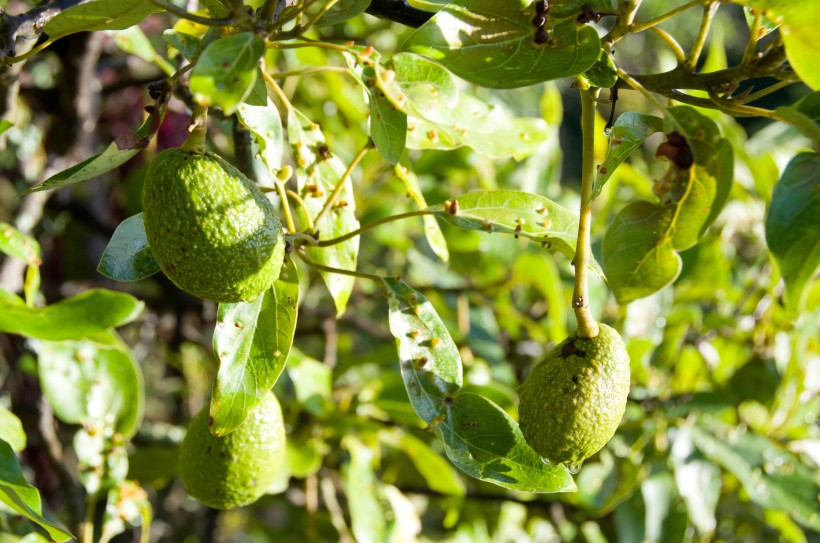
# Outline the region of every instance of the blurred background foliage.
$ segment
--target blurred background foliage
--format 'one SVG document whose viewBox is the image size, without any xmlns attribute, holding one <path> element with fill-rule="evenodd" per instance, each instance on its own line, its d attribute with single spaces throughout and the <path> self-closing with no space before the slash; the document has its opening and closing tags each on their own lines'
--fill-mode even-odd
<svg viewBox="0 0 820 543">
<path fill-rule="evenodd" d="M 618 306 L 603 283 L 593 275 L 590 302 L 596 317 L 622 331 L 631 356 L 633 382 L 627 412 L 617 436 L 576 475 L 578 493 L 539 495 L 512 492 L 462 476 L 452 467 L 407 401 L 386 319 L 387 305 L 376 283 L 358 280 L 346 313 L 338 320 L 325 286 L 306 268 L 300 269 L 302 297 L 294 350 L 275 389 L 288 425 L 287 468 L 269 495 L 250 507 L 217 514 L 188 498 L 176 476 L 175 454 L 188 419 L 207 403 L 217 364 L 210 349 L 216 306 L 181 293 L 161 275 L 130 284 L 110 282 L 95 271 L 101 254 L 116 225 L 139 210 L 142 178 L 152 156 L 183 141 L 188 118 L 183 104 L 175 100 L 152 146 L 117 171 L 66 190 L 17 197 L 18 192 L 96 151 L 142 121 L 147 83 L 165 76 L 149 55 L 130 54 L 140 35 L 126 31 L 68 36 L 31 60 L 22 74 L 14 125 L 0 137 L 0 221 L 28 225 L 42 247 L 43 298 L 51 303 L 92 286 L 124 290 L 147 302 L 141 318 L 119 330 L 145 374 L 146 418 L 129 448 L 129 477 L 145 489 L 153 509 L 151 540 L 192 542 L 389 541 L 537 542 L 820 541 L 818 489 L 820 456 L 820 336 L 818 332 L 820 288 L 812 286 L 805 313 L 792 321 L 779 301 L 784 288 L 766 248 L 762 224 L 773 187 L 788 159 L 808 143 L 788 125 L 753 120 L 743 123 L 707 110 L 736 149 L 736 178 L 730 201 L 701 244 L 683 253 L 684 271 L 672 287 L 625 307 Z M 359 270 L 399 276 L 430 299 L 455 338 L 465 365 L 465 389 L 478 391 L 515 416 L 518 385 L 531 366 L 575 327 L 571 310 L 572 270 L 567 260 L 531 242 L 442 226 L 451 257 L 444 264 L 427 244 L 420 218 L 387 224 L 362 236 Z M 574 210 L 578 205 L 580 149 L 577 92 L 563 81 L 507 91 L 463 87 L 483 100 L 519 116 L 544 117 L 551 137 L 533 156 L 519 162 L 491 160 L 465 148 L 448 151 L 410 151 L 407 157 L 430 204 L 476 189 L 510 188 L 542 194 Z M 72 501 L 45 456 L 36 366 L 29 346 L 20 338 L 0 335 L 0 401 L 21 418 L 29 442 L 21 455 L 30 481 L 40 489 L 47 509 L 58 513 Z M 367 106 L 360 86 L 341 70 L 284 79 L 281 87 L 299 109 L 321 125 L 330 148 L 347 163 L 367 140 Z M 632 197 L 652 197 L 652 180 L 666 168 L 653 157 L 658 135 L 619 168 L 594 204 L 594 251 L 611 217 Z M 358 217 L 362 224 L 415 208 L 390 164 L 371 152 L 354 174 Z M 410 29 L 366 15 L 317 30 L 324 39 L 363 42 L 386 54 L 397 50 Z M 734 22 L 743 16 L 738 5 L 721 9 L 703 69 L 720 69 L 743 54 L 745 39 Z M 652 33 L 626 38 L 615 53 L 620 64 L 633 73 L 658 72 L 676 62 Z M 268 64 L 283 72 L 306 66 L 346 66 L 342 56 L 316 47 L 268 53 Z M 225 157 L 234 157 L 235 122 L 214 115 L 209 133 L 213 147 Z M 32 526 L 0 509 L 0 542 L 18 541 Z M 691 12 L 662 25 L 684 43 L 694 38 L 699 18 Z M 156 15 L 139 26 L 158 52 L 168 52 L 159 34 L 176 21 Z M 650 112 L 642 97 L 625 90 L 617 111 Z M 0 278 L 14 289 L 23 275 L 5 258 Z M 645 0 L 640 14 L 647 19 L 669 8 L 669 1 Z M 788 105 L 808 90 L 795 85 L 769 99 Z M 77 427 L 60 423 L 59 436 L 67 445 Z M 28 9 L 24 2 L 2 2 L 9 11 Z M 609 106 L 601 105 L 601 135 Z M 78 460 L 66 445 L 67 466 Z M 128 530 L 114 541 L 136 540 Z M 601 161 L 606 151 L 604 137 L 597 151 Z"/>
</svg>

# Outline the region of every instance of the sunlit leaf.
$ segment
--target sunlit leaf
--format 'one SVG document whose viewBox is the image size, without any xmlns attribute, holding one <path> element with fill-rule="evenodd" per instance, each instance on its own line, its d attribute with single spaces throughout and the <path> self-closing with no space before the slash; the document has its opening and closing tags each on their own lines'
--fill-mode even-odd
<svg viewBox="0 0 820 543">
<path fill-rule="evenodd" d="M 140 526 L 143 533 L 149 532 L 152 516 L 152 508 L 146 491 L 133 481 L 125 481 L 116 485 L 108 493 L 106 506 L 102 521 L 101 533 L 101 539 L 111 538 L 122 533 L 129 527 Z"/>
<path fill-rule="evenodd" d="M 125 52 L 136 56 L 147 62 L 152 63 L 156 59 L 157 54 L 151 42 L 139 26 L 133 26 L 126 29 L 113 32 L 112 35 L 117 46 Z"/>
<path fill-rule="evenodd" d="M 115 333 L 110 332 L 93 339 L 58 341 L 35 341 L 33 345 L 38 355 L 38 372 L 42 389 L 58 418 L 66 423 L 87 425 L 89 429 L 109 426 L 127 439 L 135 433 L 142 420 L 144 405 L 143 376 L 140 367 L 131 351 Z"/>
<path fill-rule="evenodd" d="M 17 513 L 42 526 L 54 540 L 62 542 L 74 538 L 71 534 L 58 524 L 47 519 L 42 514 L 42 508 L 40 496 L 38 490 L 27 482 L 22 473 L 21 468 L 13 450 L 8 443 L 0 439 L 0 501 Z"/>
<path fill-rule="evenodd" d="M 818 496 L 820 492 L 820 482 L 816 471 L 806 466 L 796 457 L 767 438 L 739 428 L 712 425 L 708 427 L 689 425 L 696 447 L 740 480 L 750 499 L 762 507 L 786 511 L 795 520 L 802 525 L 813 530 L 820 530 L 820 517 L 818 513 Z"/>
<path fill-rule="evenodd" d="M 61 11 L 46 24 L 42 31 L 52 39 L 56 39 L 77 32 L 101 30 L 120 30 L 138 24 L 149 15 L 165 11 L 149 0 L 94 0 L 69 7 Z"/>
<path fill-rule="evenodd" d="M 0 252 L 21 260 L 30 265 L 37 266 L 41 264 L 40 253 L 40 244 L 32 237 L 23 233 L 9 224 L 4 222 L 0 222 Z"/>
<path fill-rule="evenodd" d="M 293 347 L 287 362 L 287 373 L 294 386 L 297 400 L 309 413 L 320 417 L 325 415 L 333 404 L 331 399 L 332 389 L 332 370 L 326 365 L 310 357 Z"/>
<path fill-rule="evenodd" d="M 311 218 L 315 219 L 346 171 L 344 164 L 327 146 L 325 138 L 319 126 L 295 109 L 290 109 L 288 115 L 288 138 L 295 158 L 299 193 Z M 332 239 L 358 229 L 360 225 L 355 215 L 355 203 L 352 180 L 346 178 L 335 202 L 314 227 L 322 239 Z M 356 269 L 359 245 L 358 236 L 328 247 L 307 247 L 307 253 L 310 258 L 323 265 L 352 271 Z M 344 313 L 356 279 L 350 276 L 319 271 L 334 300 L 338 315 Z M 300 207 L 300 214 L 305 212 Z"/>
<path fill-rule="evenodd" d="M 264 43 L 260 37 L 249 31 L 221 38 L 209 44 L 201 54 L 191 74 L 190 87 L 195 99 L 200 105 L 220 107 L 227 114 L 232 114 L 251 90 L 257 77 L 257 64 L 265 50 Z"/>
<path fill-rule="evenodd" d="M 399 279 L 385 277 L 384 282 L 388 301 L 390 330 L 396 341 L 402 374 L 410 401 L 419 417 L 429 424 L 441 417 L 446 404 L 462 385 L 462 370 L 461 359 L 457 348 L 444 324 L 428 300 Z"/>
<path fill-rule="evenodd" d="M 516 422 L 506 412 L 490 401 L 473 393 L 459 393 L 446 402 L 444 414 L 431 424 L 444 443 L 447 455 L 456 466 L 470 476 L 510 489 L 539 493 L 575 491 L 575 485 L 570 474 L 562 465 L 554 466 L 546 465 L 537 453 L 528 446 Z"/>
<path fill-rule="evenodd" d="M 117 227 L 102 256 L 97 270 L 107 277 L 121 281 L 136 281 L 150 276 L 160 271 L 159 266 L 153 256 L 146 237 L 142 214 L 142 212 L 125 220 Z"/>
<path fill-rule="evenodd" d="M 397 428 L 393 428 L 389 430 L 384 430 L 379 433 L 380 439 L 385 443 L 401 451 L 408 456 L 431 490 L 447 495 L 463 496 L 465 492 L 464 484 L 457 474 L 445 460 L 426 443 L 412 435 Z"/>
<path fill-rule="evenodd" d="M 574 255 L 576 239 L 578 231 L 578 215 L 546 198 L 532 193 L 507 190 L 468 193 L 454 198 L 448 208 L 441 204 L 427 208 L 438 217 L 458 227 L 490 233 L 510 234 L 528 238 L 554 248 L 571 259 Z"/>
<path fill-rule="evenodd" d="M 385 540 L 385 534 L 386 522 L 382 508 L 378 498 L 377 480 L 372 465 L 374 454 L 373 450 L 357 439 L 348 435 L 341 441 L 350 454 L 350 461 L 347 465 L 345 477 L 345 488 L 350 510 L 352 530 L 357 542 L 366 543 L 377 543 Z"/>
<path fill-rule="evenodd" d="M 615 65 L 611 55 L 607 51 L 602 50 L 596 62 L 591 68 L 584 72 L 583 76 L 587 79 L 592 86 L 602 88 L 611 88 L 617 83 L 618 79 Z"/>
<path fill-rule="evenodd" d="M 4 406 L 0 404 L 0 439 L 8 443 L 15 452 L 21 451 L 26 448 L 27 437 L 20 420 L 15 414 Z"/>
<path fill-rule="evenodd" d="M 100 289 L 92 289 L 45 307 L 26 307 L 13 304 L 7 304 L 1 298 L 2 310 L 0 314 L 0 331 L 47 340 L 58 340 L 91 337 L 110 328 L 119 326 L 135 320 L 145 305 L 131 295 Z"/>
<path fill-rule="evenodd" d="M 252 134 L 259 148 L 260 156 L 271 172 L 275 173 L 282 165 L 282 158 L 285 146 L 281 117 L 277 108 L 269 98 L 265 97 L 266 105 L 260 106 L 243 103 L 238 106 L 237 114 L 241 122 Z"/>
<path fill-rule="evenodd" d="M 449 251 L 444 237 L 440 227 L 434 216 L 425 215 L 423 218 L 425 230 L 425 235 L 428 243 L 435 254 L 445 262 L 449 261 Z M 396 174 L 405 185 L 408 194 L 416 203 L 421 210 L 429 207 L 419 186 L 417 176 L 406 167 L 398 164 L 395 168 Z"/>
<path fill-rule="evenodd" d="M 213 340 L 213 349 L 220 363 L 210 407 L 210 432 L 221 437 L 239 427 L 277 381 L 288 357 L 295 329 L 299 288 L 297 269 L 291 260 L 286 257 L 277 281 L 254 301 L 219 305 Z"/>
<path fill-rule="evenodd" d="M 768 246 L 777 263 L 786 283 L 785 301 L 788 308 L 795 313 L 799 311 L 805 300 L 806 288 L 820 265 L 820 193 L 817 189 L 820 176 L 820 156 L 816 153 L 803 153 L 794 157 L 783 172 L 774 190 L 766 219 L 766 238 Z"/>
<path fill-rule="evenodd" d="M 577 23 L 575 18 L 560 20 L 550 17 L 547 29 L 552 39 L 551 43 L 537 44 L 534 39 L 536 29 L 532 25 L 533 12 L 529 0 L 518 0 L 514 2 L 499 2 L 495 0 L 459 0 L 449 4 L 409 37 L 404 45 L 404 49 L 436 59 L 460 77 L 479 85 L 496 88 L 509 88 L 525 86 L 553 79 L 580 74 L 592 66 L 598 58 L 601 48 L 597 32 L 590 26 Z"/>
<path fill-rule="evenodd" d="M 720 470 L 718 466 L 702 457 L 695 451 L 691 433 L 686 425 L 678 428 L 675 434 L 674 443 L 671 456 L 678 493 L 686 504 L 688 516 L 700 533 L 704 535 L 713 533 L 717 526 L 716 511 L 720 496 L 721 486 Z"/>
<path fill-rule="evenodd" d="M 370 113 L 370 135 L 379 151 L 386 160 L 392 164 L 396 164 L 404 151 L 407 134 L 407 115 L 398 109 L 386 98 L 379 95 L 378 91 L 371 94 L 369 99 Z"/>
</svg>

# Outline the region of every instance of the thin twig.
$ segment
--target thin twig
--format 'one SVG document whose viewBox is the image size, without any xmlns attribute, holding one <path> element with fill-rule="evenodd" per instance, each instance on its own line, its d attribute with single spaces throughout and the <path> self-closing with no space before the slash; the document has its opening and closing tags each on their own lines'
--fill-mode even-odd
<svg viewBox="0 0 820 543">
<path fill-rule="evenodd" d="M 311 259 L 305 255 L 303 251 L 295 251 L 295 254 L 308 265 L 313 268 L 321 271 L 360 278 L 368 279 L 379 282 L 382 282 L 383 278 L 382 276 L 351 270 L 342 269 L 328 266 L 321 264 Z"/>
<path fill-rule="evenodd" d="M 707 37 L 719 5 L 718 1 L 714 0 L 704 7 L 704 12 L 698 34 L 686 60 L 683 67 L 693 71 L 696 66 L 706 42 Z"/>
<path fill-rule="evenodd" d="M 658 27 L 650 27 L 649 30 L 657 35 L 670 46 L 679 64 L 685 62 L 686 56 L 685 52 L 681 46 L 673 36 L 664 30 Z"/>
<path fill-rule="evenodd" d="M 353 171 L 369 150 L 373 148 L 372 140 L 369 140 L 359 151 L 354 157 L 330 194 L 322 208 L 313 220 L 314 225 L 318 225 L 322 217 L 325 215 L 335 202 L 336 199 L 343 189 L 345 184 L 350 177 Z"/>
<path fill-rule="evenodd" d="M 302 210 L 304 214 L 305 220 L 307 222 L 306 226 L 306 230 L 310 232 L 314 231 L 313 223 L 310 216 L 309 211 L 303 199 L 293 190 L 287 189 L 285 192 L 289 198 L 294 200 L 299 206 Z"/>
<path fill-rule="evenodd" d="M 704 4 L 705 0 L 692 0 L 692 1 L 677 7 L 663 14 L 648 21 L 640 22 L 635 22 L 629 27 L 630 33 L 638 33 L 654 27 L 679 14 L 693 7 Z"/>
<path fill-rule="evenodd" d="M 413 217 L 428 215 L 435 215 L 435 212 L 427 210 L 417 210 L 383 218 L 375 221 L 363 226 L 340 237 L 319 241 L 316 245 L 320 247 L 325 247 L 335 245 L 343 242 L 360 235 L 367 231 L 384 224 L 398 220 Z"/>
</svg>

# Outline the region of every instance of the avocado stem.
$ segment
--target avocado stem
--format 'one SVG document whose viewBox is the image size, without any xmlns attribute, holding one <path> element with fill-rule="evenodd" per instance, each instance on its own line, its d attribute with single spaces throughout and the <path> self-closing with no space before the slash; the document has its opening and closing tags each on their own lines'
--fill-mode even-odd
<svg viewBox="0 0 820 543">
<path fill-rule="evenodd" d="M 595 171 L 595 106 L 599 89 L 594 88 L 581 91 L 582 164 L 581 181 L 581 198 L 579 224 L 575 256 L 573 260 L 575 277 L 572 304 L 576 316 L 578 337 L 589 338 L 597 337 L 599 331 L 598 324 L 592 315 L 589 306 L 587 279 L 591 250 L 590 230 L 591 224 L 591 209 L 589 201 L 593 190 Z"/>
<path fill-rule="evenodd" d="M 195 105 L 193 109 L 190 123 L 188 127 L 189 132 L 188 136 L 181 146 L 182 149 L 188 152 L 204 155 L 206 152 L 205 141 L 207 129 L 206 127 L 207 121 L 207 106 Z"/>
</svg>

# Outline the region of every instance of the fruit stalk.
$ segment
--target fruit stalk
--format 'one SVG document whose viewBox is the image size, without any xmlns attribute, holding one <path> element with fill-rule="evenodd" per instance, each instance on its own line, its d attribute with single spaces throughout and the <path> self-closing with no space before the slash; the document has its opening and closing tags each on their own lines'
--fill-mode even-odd
<svg viewBox="0 0 820 543">
<path fill-rule="evenodd" d="M 206 140 L 207 106 L 194 105 L 190 123 L 188 127 L 189 135 L 180 147 L 186 151 L 198 154 L 204 155 L 206 151 L 205 140 Z"/>
<path fill-rule="evenodd" d="M 580 216 L 575 256 L 573 260 L 575 276 L 572 304 L 577 323 L 577 336 L 584 338 L 595 338 L 599 332 L 599 328 L 589 309 L 587 279 L 591 250 L 590 234 L 591 216 L 590 197 L 593 189 L 595 170 L 595 108 L 596 100 L 599 89 L 594 88 L 581 91 L 582 159 Z"/>
</svg>

